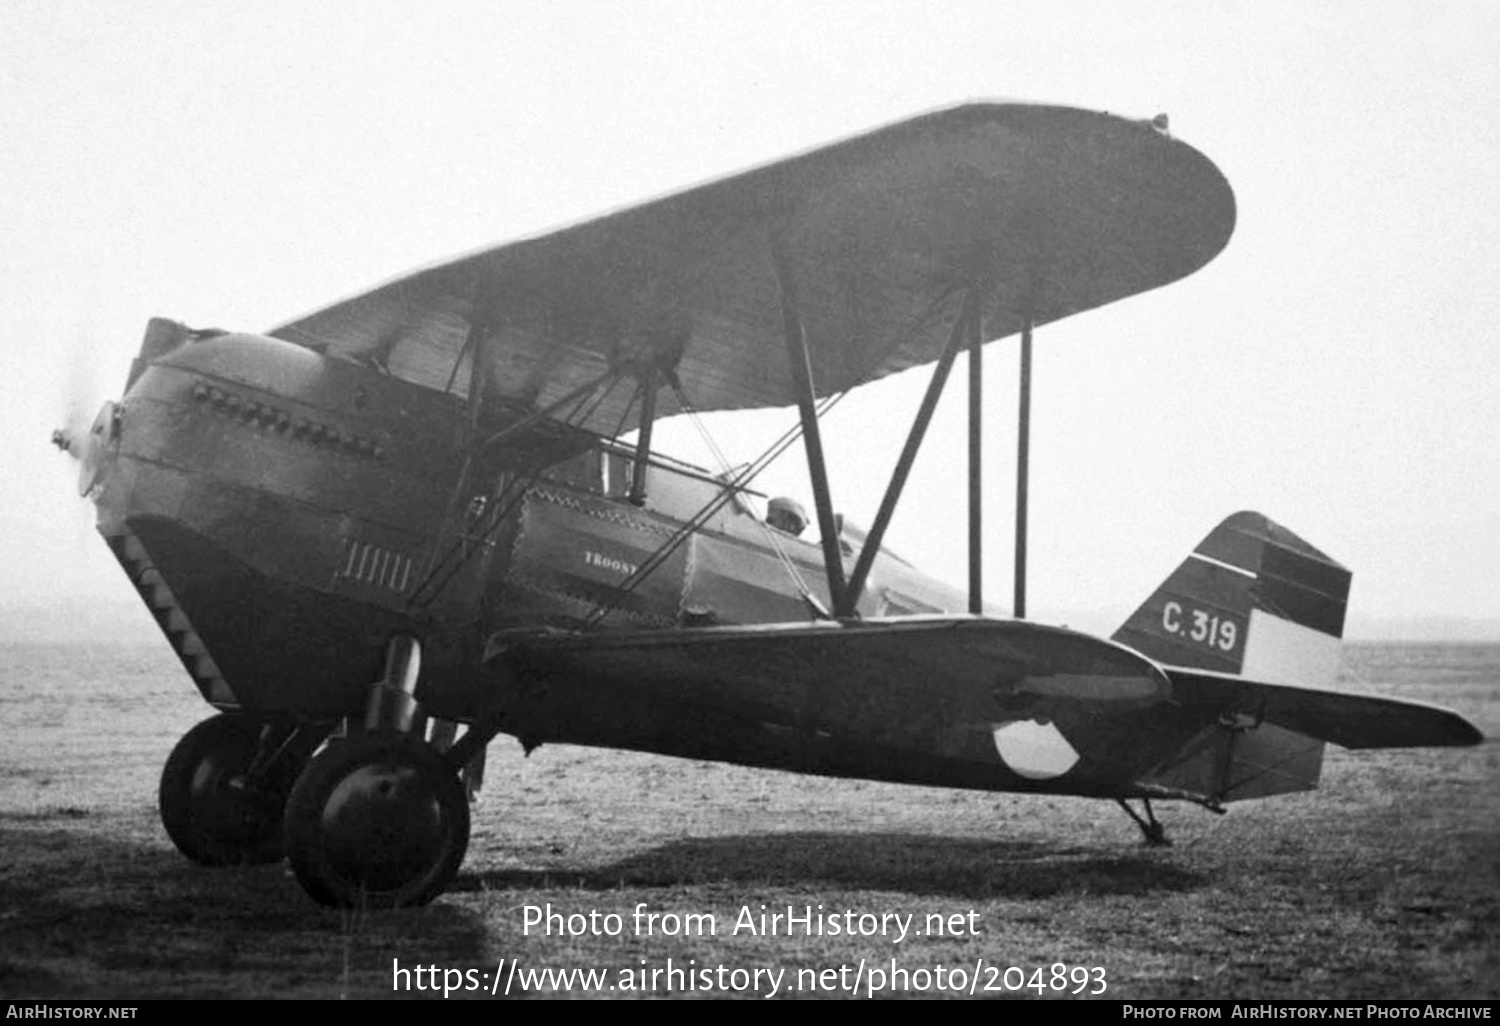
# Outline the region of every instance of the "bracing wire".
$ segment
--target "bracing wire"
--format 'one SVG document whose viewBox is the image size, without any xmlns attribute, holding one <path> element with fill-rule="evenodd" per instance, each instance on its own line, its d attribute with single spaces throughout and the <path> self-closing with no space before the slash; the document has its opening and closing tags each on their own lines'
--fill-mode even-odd
<svg viewBox="0 0 1500 1026">
<path fill-rule="evenodd" d="M 756 523 L 788 575 L 794 586 L 813 609 L 821 609 L 821 604 L 809 587 L 798 568 L 787 552 L 776 530 L 760 518 L 755 518 Z M 691 404 L 680 385 L 674 383 L 673 387 L 680 406 L 688 415 L 689 419 L 717 462 L 720 480 L 729 480 L 733 475 L 733 470 L 727 458 L 709 430 L 698 410 Z"/>
<path fill-rule="evenodd" d="M 689 538 L 698 531 L 737 494 L 744 489 L 768 466 L 783 454 L 803 433 L 800 421 L 787 430 L 752 462 L 744 466 L 722 485 L 720 491 L 689 520 L 680 525 L 653 554 L 619 585 L 612 599 L 598 604 L 585 620 L 585 628 L 595 627 L 680 547 Z M 816 412 L 819 418 L 840 401 L 846 393 L 840 392 L 821 400 Z"/>
<path fill-rule="evenodd" d="M 542 462 L 523 473 L 508 477 L 486 505 L 482 529 L 475 533 L 456 531 L 454 539 L 445 551 L 434 560 L 412 593 L 407 605 L 415 607 L 429 604 L 448 584 L 472 555 L 489 540 L 519 504 L 548 465 Z M 583 422 L 603 401 L 621 378 L 607 373 L 571 392 L 545 409 L 526 418 L 521 424 L 531 423 L 572 401 L 572 409 L 559 421 L 566 426 Z M 478 448 L 483 449 L 516 430 L 519 425 L 511 425 L 482 442 Z M 473 454 L 472 450 L 466 457 L 458 488 L 466 478 Z M 592 397 L 588 412 L 579 418 L 578 413 Z M 454 516 L 454 504 L 450 503 L 449 520 Z"/>
</svg>

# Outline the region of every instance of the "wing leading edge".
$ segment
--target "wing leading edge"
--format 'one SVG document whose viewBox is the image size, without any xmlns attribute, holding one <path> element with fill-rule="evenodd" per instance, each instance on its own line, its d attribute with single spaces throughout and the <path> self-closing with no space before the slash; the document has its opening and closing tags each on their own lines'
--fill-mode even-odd
<svg viewBox="0 0 1500 1026">
<path fill-rule="evenodd" d="M 832 393 L 934 360 L 942 350 L 954 290 L 978 282 L 987 291 L 984 332 L 992 340 L 1018 332 L 1027 316 L 1038 325 L 1169 283 L 1205 265 L 1226 244 L 1236 219 L 1233 192 L 1212 162 L 1147 122 L 1062 107 L 985 102 L 939 111 L 652 202 L 423 270 L 274 329 L 272 335 L 340 357 L 383 365 L 402 378 L 444 389 L 476 322 L 488 328 L 484 364 L 494 393 L 541 407 L 612 368 L 624 377 L 644 363 L 674 368 L 688 398 L 699 410 L 787 406 L 796 401 L 787 361 L 772 243 L 778 239 L 796 284 L 819 394 Z M 607 432 L 636 424 L 630 388 L 621 387 L 597 405 L 585 426 Z M 658 416 L 678 412 L 675 398 L 663 394 Z"/>
</svg>

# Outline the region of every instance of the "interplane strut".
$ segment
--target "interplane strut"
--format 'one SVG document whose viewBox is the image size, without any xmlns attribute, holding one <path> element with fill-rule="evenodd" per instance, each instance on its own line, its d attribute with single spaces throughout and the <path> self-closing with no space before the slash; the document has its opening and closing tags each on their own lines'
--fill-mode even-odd
<svg viewBox="0 0 1500 1026">
<path fill-rule="evenodd" d="M 983 335 L 980 310 L 976 308 L 973 314 L 969 340 L 969 413 L 968 436 L 969 470 L 968 495 L 969 543 L 969 613 L 976 615 L 983 613 L 982 550 L 982 377 L 982 355 Z"/>
<path fill-rule="evenodd" d="M 944 350 L 936 366 L 894 470 L 881 504 L 848 582 L 849 607 L 856 605 L 899 499 L 958 352 L 963 346 L 971 325 L 977 325 L 979 313 L 976 292 L 972 289 L 965 292 L 963 304 Z"/>
<path fill-rule="evenodd" d="M 842 557 L 828 483 L 825 459 L 815 405 L 815 396 L 810 359 L 805 332 L 800 314 L 796 284 L 782 238 L 774 237 L 770 245 L 780 293 L 789 366 L 797 398 L 816 509 L 831 600 L 836 618 L 854 616 L 853 603 L 848 601 Z"/>
<path fill-rule="evenodd" d="M 1018 619 L 1026 619 L 1026 574 L 1029 450 L 1032 338 L 1032 321 L 1029 315 L 1024 319 L 1021 337 L 1019 406 L 1014 590 L 1014 616 Z"/>
</svg>

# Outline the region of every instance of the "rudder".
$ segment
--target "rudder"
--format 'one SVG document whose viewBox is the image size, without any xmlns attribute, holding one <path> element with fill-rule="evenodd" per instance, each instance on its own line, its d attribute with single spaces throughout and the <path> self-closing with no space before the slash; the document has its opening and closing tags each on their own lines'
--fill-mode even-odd
<svg viewBox="0 0 1500 1026">
<path fill-rule="evenodd" d="M 1327 687 L 1335 683 L 1341 663 L 1341 639 L 1352 575 L 1348 570 L 1292 532 L 1259 513 L 1241 512 L 1231 515 L 1210 532 L 1146 602 L 1113 634 L 1113 639 L 1163 664 L 1234 674 L 1262 681 Z"/>
</svg>

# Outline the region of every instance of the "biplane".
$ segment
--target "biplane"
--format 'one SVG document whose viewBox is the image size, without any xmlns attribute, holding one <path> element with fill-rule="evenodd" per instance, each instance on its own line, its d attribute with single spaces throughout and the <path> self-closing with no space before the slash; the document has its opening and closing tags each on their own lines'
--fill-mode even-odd
<svg viewBox="0 0 1500 1026">
<path fill-rule="evenodd" d="M 1216 527 L 1110 640 L 1025 619 L 1027 413 L 1033 329 L 1191 275 L 1227 245 L 1237 215 L 1231 187 L 1211 161 L 1152 122 L 1054 106 L 983 102 L 929 114 L 658 200 L 421 270 L 257 336 L 151 320 L 120 401 L 105 404 L 90 429 L 55 437 L 75 457 L 101 532 L 215 714 L 182 737 L 163 767 L 158 800 L 166 831 L 185 856 L 206 866 L 288 860 L 310 896 L 328 905 L 395 906 L 429 902 L 455 878 L 469 840 L 471 796 L 492 738 L 604 746 L 810 773 L 961 788 L 1090 796 L 1120 803 L 1152 842 L 1166 839 L 1150 803 L 1174 798 L 1207 806 L 1316 786 L 1324 746 L 1475 745 L 1476 728 L 1448 710 L 1334 691 L 1350 572 L 1263 515 L 1239 512 Z M 882 544 L 936 405 L 960 353 L 968 367 L 968 593 L 929 579 Z M 924 364 L 932 374 L 868 530 L 840 516 L 830 491 L 819 416 L 848 389 Z M 988 615 L 982 598 L 981 365 L 984 344 L 1017 336 L 1022 359 L 1014 617 Z M 796 409 L 785 436 L 750 464 L 702 470 L 653 449 L 653 426 L 667 417 L 762 407 Z M 805 451 L 814 515 L 784 500 L 767 516 L 754 475 L 799 438 Z"/>
</svg>

